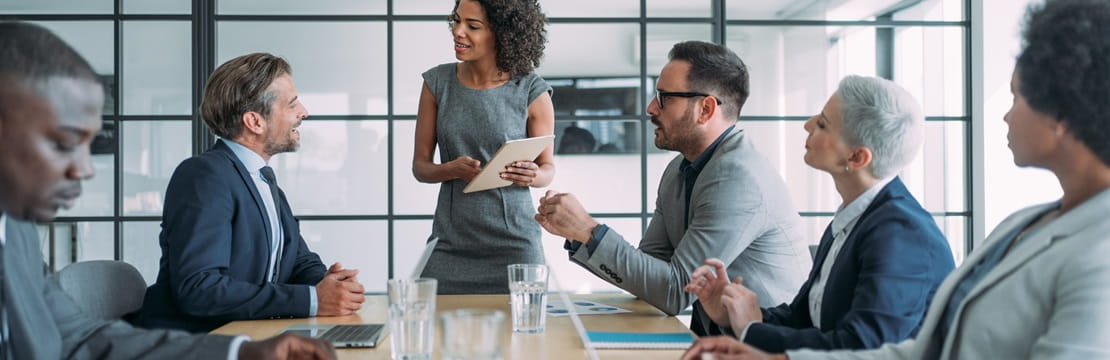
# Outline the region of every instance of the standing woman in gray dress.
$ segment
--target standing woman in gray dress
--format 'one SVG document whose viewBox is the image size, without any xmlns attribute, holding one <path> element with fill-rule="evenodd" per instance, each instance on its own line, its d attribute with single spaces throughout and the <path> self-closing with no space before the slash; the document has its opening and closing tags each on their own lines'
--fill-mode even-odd
<svg viewBox="0 0 1110 360">
<path fill-rule="evenodd" d="M 461 191 L 505 141 L 554 134 L 554 116 L 550 86 L 534 72 L 544 54 L 546 20 L 536 0 L 457 0 L 449 21 L 456 57 L 460 62 L 439 65 L 423 73 L 424 82 L 417 115 L 413 169 L 416 180 L 427 183 L 441 183 L 432 233 L 439 241 L 420 276 L 438 279 L 439 292 L 445 294 L 508 293 L 506 265 L 516 263 L 544 263 L 540 227 L 532 218 L 534 212 L 529 187 L 545 187 L 552 181 L 555 171 L 552 148 L 545 149 L 537 159 L 520 159 L 502 170 L 501 177 L 514 182 L 512 186 L 465 194 Z M 439 164 L 432 161 L 437 144 L 440 152 Z"/>
</svg>

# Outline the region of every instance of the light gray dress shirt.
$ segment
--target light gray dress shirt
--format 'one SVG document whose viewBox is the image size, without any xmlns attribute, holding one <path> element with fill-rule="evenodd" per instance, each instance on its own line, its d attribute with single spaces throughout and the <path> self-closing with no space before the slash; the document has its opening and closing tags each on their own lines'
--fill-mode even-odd
<svg viewBox="0 0 1110 360">
<path fill-rule="evenodd" d="M 830 226 L 833 237 L 833 242 L 818 273 L 815 278 L 809 293 L 809 304 L 811 320 L 815 328 L 820 329 L 821 308 L 825 286 L 829 273 L 835 262 L 837 255 L 859 220 L 861 215 L 871 204 L 877 195 L 894 177 L 890 177 L 880 180 L 851 202 L 846 205 L 842 204 L 834 216 Z"/>
</svg>

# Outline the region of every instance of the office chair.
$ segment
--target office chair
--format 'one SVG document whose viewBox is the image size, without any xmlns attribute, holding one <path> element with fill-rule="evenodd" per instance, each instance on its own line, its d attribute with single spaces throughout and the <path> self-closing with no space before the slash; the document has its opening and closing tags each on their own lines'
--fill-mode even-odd
<svg viewBox="0 0 1110 360">
<path fill-rule="evenodd" d="M 105 260 L 97 260 L 74 263 L 67 266 L 55 275 L 62 288 L 90 318 L 105 320 L 115 320 L 140 309 L 145 295 L 146 283 L 138 270 L 125 262 Z"/>
</svg>

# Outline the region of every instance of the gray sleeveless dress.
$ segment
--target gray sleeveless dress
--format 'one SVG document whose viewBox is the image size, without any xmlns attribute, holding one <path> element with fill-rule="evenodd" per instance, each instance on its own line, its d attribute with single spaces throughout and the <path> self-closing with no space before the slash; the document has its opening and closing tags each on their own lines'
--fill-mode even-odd
<svg viewBox="0 0 1110 360">
<path fill-rule="evenodd" d="M 442 294 L 475 294 L 508 293 L 507 265 L 517 263 L 544 263 L 540 226 L 534 220 L 535 209 L 528 188 L 514 185 L 496 189 L 465 194 L 461 191 L 468 184 L 463 180 L 454 180 L 441 183 L 432 233 L 439 241 L 421 275 L 438 279 L 438 292 Z M 484 166 L 505 141 L 527 137 L 527 108 L 538 96 L 552 89 L 541 77 L 533 73 L 511 80 L 497 88 L 482 90 L 468 88 L 458 81 L 455 62 L 434 67 L 422 74 L 437 102 L 436 138 L 442 164 L 463 155 L 478 159 Z"/>
</svg>

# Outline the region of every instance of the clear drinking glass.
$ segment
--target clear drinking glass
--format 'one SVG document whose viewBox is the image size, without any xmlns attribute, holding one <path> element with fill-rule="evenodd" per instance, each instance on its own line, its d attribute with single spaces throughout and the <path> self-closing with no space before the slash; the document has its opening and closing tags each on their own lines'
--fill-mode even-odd
<svg viewBox="0 0 1110 360">
<path fill-rule="evenodd" d="M 430 360 L 433 350 L 437 280 L 428 278 L 410 279 L 390 279 L 387 284 L 387 288 L 389 299 L 389 322 L 391 342 L 391 356 L 393 360 Z"/>
<path fill-rule="evenodd" d="M 508 266 L 509 287 L 511 294 L 511 303 L 512 331 L 520 333 L 542 333 L 545 327 L 547 295 L 548 269 L 546 265 L 540 264 L 513 264 Z"/>
<path fill-rule="evenodd" d="M 443 332 L 442 338 L 443 342 L 442 352 L 444 360 L 502 360 L 502 341 L 505 318 L 503 311 L 484 309 L 461 309 L 440 314 L 441 327 Z"/>
</svg>

